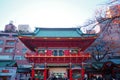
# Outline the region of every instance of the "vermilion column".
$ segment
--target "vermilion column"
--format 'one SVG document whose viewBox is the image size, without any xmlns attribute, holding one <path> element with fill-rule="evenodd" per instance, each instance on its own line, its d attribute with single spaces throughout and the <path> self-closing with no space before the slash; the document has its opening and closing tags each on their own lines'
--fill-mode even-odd
<svg viewBox="0 0 120 80">
<path fill-rule="evenodd" d="M 45 69 L 44 72 L 44 80 L 47 80 L 47 69 Z"/>
<path fill-rule="evenodd" d="M 37 80 L 38 80 L 38 78 L 34 79 Z"/>
<path fill-rule="evenodd" d="M 68 80 L 72 80 L 72 69 L 69 70 L 70 79 Z"/>
<path fill-rule="evenodd" d="M 31 80 L 33 80 L 33 79 L 35 75 L 34 67 L 33 69 L 32 67 L 31 76 L 32 77 Z"/>
<path fill-rule="evenodd" d="M 82 80 L 83 80 L 85 72 L 85 69 L 83 67 L 81 70 Z"/>
</svg>

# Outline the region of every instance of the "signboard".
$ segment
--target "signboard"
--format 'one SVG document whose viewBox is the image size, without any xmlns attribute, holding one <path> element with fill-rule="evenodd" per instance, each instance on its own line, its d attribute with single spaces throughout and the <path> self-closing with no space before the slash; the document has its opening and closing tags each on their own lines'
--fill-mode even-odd
<svg viewBox="0 0 120 80">
<path fill-rule="evenodd" d="M 16 72 L 17 68 L 15 67 L 0 67 L 0 76 L 15 76 L 16 74 Z"/>
<path fill-rule="evenodd" d="M 74 69 L 81 69 L 81 65 L 77 64 L 72 64 L 71 68 Z"/>
<path fill-rule="evenodd" d="M 35 68 L 39 68 L 44 69 L 45 68 L 45 64 L 37 64 L 36 63 Z"/>
<path fill-rule="evenodd" d="M 9 73 L 9 70 L 4 69 L 3 71 L 2 69 L 2 73 Z"/>
</svg>

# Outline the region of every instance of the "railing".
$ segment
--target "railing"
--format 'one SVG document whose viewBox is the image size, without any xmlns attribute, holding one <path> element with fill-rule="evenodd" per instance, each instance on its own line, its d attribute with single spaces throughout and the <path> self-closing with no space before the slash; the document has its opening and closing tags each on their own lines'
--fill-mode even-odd
<svg viewBox="0 0 120 80">
<path fill-rule="evenodd" d="M 37 63 L 80 63 L 90 58 L 91 57 L 89 53 L 79 52 L 75 54 L 68 52 L 70 51 L 65 50 L 63 54 L 65 55 L 61 56 L 54 56 L 52 53 L 52 51 L 48 51 L 42 54 L 43 53 L 37 54 L 39 53 L 31 53 L 33 54 L 29 53 L 26 53 L 25 56 L 31 64 L 32 62 Z"/>
<path fill-rule="evenodd" d="M 26 59 L 28 57 L 88 57 L 88 58 L 92 56 L 88 53 L 83 52 L 73 53 L 69 52 L 69 50 L 66 50 L 64 51 L 62 56 L 58 55 L 57 56 L 53 54 L 54 53 L 50 50 L 46 50 L 48 51 L 44 53 L 36 53 L 38 52 L 34 53 L 26 53 L 25 55 Z"/>
</svg>

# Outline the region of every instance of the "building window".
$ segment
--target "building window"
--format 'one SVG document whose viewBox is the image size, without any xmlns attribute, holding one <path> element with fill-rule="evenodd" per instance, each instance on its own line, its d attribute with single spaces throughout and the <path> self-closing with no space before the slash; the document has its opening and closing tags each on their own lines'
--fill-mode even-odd
<svg viewBox="0 0 120 80">
<path fill-rule="evenodd" d="M 5 53 L 12 53 L 14 50 L 14 48 L 5 48 Z"/>
<path fill-rule="evenodd" d="M 58 56 L 58 54 L 57 50 L 54 50 L 53 53 L 54 56 Z"/>
<path fill-rule="evenodd" d="M 3 45 L 4 43 L 4 41 L 2 40 L 0 40 L 0 45 Z"/>
<path fill-rule="evenodd" d="M 3 48 L 0 48 L 0 54 L 2 52 Z"/>
<path fill-rule="evenodd" d="M 6 45 L 11 45 L 11 46 L 15 45 L 15 41 L 8 41 L 7 40 Z"/>
<path fill-rule="evenodd" d="M 63 50 L 53 50 L 53 55 L 56 56 L 63 56 Z"/>
<path fill-rule="evenodd" d="M 27 48 L 22 48 L 22 53 L 26 53 L 27 52 Z"/>
<path fill-rule="evenodd" d="M 63 50 L 59 50 L 59 56 L 63 56 Z"/>
<path fill-rule="evenodd" d="M 72 54 L 77 54 L 78 52 L 78 50 L 76 49 L 71 49 L 70 52 Z"/>
<path fill-rule="evenodd" d="M 0 34 L 0 37 L 4 38 L 9 37 L 9 34 Z"/>
<path fill-rule="evenodd" d="M 13 57 L 8 55 L 0 55 L 0 60 L 12 60 Z"/>
<path fill-rule="evenodd" d="M 17 56 L 17 54 L 14 59 L 17 60 L 21 60 L 21 56 Z"/>
<path fill-rule="evenodd" d="M 24 56 L 16 55 L 14 59 L 17 60 L 25 60 L 25 57 Z"/>
<path fill-rule="evenodd" d="M 42 54 L 46 53 L 46 50 L 44 49 L 38 49 L 38 53 L 41 54 Z"/>
<path fill-rule="evenodd" d="M 21 56 L 21 60 L 25 60 L 27 59 L 23 56 Z"/>
</svg>

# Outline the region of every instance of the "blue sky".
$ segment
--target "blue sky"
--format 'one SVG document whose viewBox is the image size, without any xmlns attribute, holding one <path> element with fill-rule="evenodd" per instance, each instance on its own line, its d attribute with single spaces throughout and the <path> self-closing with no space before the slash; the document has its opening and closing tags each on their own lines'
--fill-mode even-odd
<svg viewBox="0 0 120 80">
<path fill-rule="evenodd" d="M 83 24 L 85 21 L 93 16 L 94 11 L 96 8 L 97 7 L 106 2 L 108 1 L 106 0 L 0 0 L 0 30 L 4 30 L 4 29 L 5 24 L 8 24 L 10 20 L 13 20 L 15 25 L 18 26 L 20 24 L 29 24 L 32 29 L 35 27 L 75 27 Z"/>
</svg>

